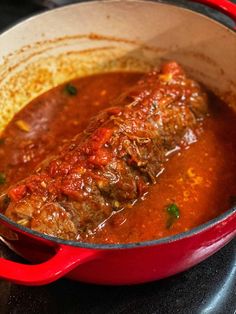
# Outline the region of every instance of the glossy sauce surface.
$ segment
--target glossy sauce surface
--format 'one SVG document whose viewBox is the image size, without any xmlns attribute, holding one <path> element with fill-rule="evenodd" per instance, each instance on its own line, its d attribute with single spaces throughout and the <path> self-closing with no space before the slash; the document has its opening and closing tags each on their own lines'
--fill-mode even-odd
<svg viewBox="0 0 236 314">
<path fill-rule="evenodd" d="M 203 124 L 203 132 L 197 142 L 191 145 L 185 150 L 171 155 L 165 166 L 165 171 L 158 177 L 158 183 L 150 188 L 148 193 L 132 207 L 124 209 L 114 215 L 97 230 L 95 234 L 88 237 L 85 241 L 100 243 L 121 243 L 141 241 L 155 239 L 186 231 L 203 223 L 219 215 L 229 208 L 235 200 L 236 190 L 236 182 L 235 178 L 236 166 L 235 154 L 236 146 L 236 115 L 213 95 L 209 95 L 210 103 L 210 116 L 206 118 Z M 75 80 L 71 83 L 77 90 L 76 95 L 68 94 L 64 86 L 60 86 L 35 99 L 14 117 L 1 136 L 0 145 L 0 169 L 3 179 L 0 187 L 2 192 L 8 186 L 19 181 L 29 175 L 38 163 L 44 159 L 48 153 L 56 150 L 63 140 L 71 138 L 85 128 L 89 119 L 101 110 L 109 106 L 109 102 L 114 99 L 140 78 L 141 74 L 137 73 L 112 73 L 93 76 Z M 169 216 L 167 206 L 174 203 L 178 208 L 180 217 L 170 225 L 168 224 Z"/>
</svg>

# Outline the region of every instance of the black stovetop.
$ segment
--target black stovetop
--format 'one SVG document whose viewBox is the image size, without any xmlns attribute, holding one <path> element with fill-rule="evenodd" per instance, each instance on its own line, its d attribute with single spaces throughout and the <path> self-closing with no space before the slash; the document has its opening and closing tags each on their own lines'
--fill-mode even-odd
<svg viewBox="0 0 236 314">
<path fill-rule="evenodd" d="M 24 287 L 0 280 L 0 314 L 29 314 L 33 313 L 46 314 L 68 313 L 89 314 L 107 313 L 112 314 L 152 313 L 163 314 L 236 314 L 236 239 L 235 239 L 219 252 L 197 266 L 186 272 L 167 279 L 143 285 L 115 287 L 88 285 L 63 279 L 47 286 L 39 287 Z M 40 5 L 40 0 L 34 2 L 29 0 L 0 0 L 0 31 L 27 16 L 45 10 L 45 6 Z M 214 11 L 197 4 L 191 4 L 187 1 L 166 1 L 184 5 L 211 16 L 228 25 L 232 25 L 229 19 Z M 0 255 L 17 260 L 18 258 L 0 243 Z M 46 5 L 51 5 L 53 1 L 43 0 Z M 54 0 L 58 3 L 67 2 L 66 0 Z"/>
</svg>

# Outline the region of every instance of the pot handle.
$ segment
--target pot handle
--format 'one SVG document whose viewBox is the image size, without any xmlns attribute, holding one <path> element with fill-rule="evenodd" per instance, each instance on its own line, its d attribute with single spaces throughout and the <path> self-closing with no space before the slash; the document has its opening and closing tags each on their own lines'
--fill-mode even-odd
<svg viewBox="0 0 236 314">
<path fill-rule="evenodd" d="M 11 261 L 0 257 L 0 278 L 9 280 L 17 284 L 30 285 L 28 286 L 38 285 L 42 285 L 50 283 L 60 278 L 65 275 L 72 270 L 77 266 L 90 260 L 94 259 L 98 256 L 99 252 L 94 250 L 79 248 L 75 248 L 68 246 L 60 246 L 57 250 L 55 255 L 47 261 L 42 263 L 33 265 L 29 265 Z"/>
<path fill-rule="evenodd" d="M 192 0 L 190 1 L 201 3 L 218 10 L 228 16 L 236 23 L 236 4 L 228 0 Z M 236 26 L 234 27 L 235 29 L 236 27 Z"/>
</svg>

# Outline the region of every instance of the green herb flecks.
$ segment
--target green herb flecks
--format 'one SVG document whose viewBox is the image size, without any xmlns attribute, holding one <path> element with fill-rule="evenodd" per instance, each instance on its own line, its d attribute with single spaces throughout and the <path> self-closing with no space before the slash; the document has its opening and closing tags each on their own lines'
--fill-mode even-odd
<svg viewBox="0 0 236 314">
<path fill-rule="evenodd" d="M 70 83 L 69 83 L 65 85 L 65 92 L 69 95 L 73 96 L 77 95 L 77 91 L 78 92 L 76 87 Z"/>
<path fill-rule="evenodd" d="M 156 100 L 155 99 L 152 103 L 152 107 L 155 111 L 157 108 L 158 104 Z"/>
<path fill-rule="evenodd" d="M 6 180 L 6 177 L 4 173 L 0 172 L 0 185 L 1 185 L 5 184 Z"/>
<path fill-rule="evenodd" d="M 178 207 L 175 203 L 171 203 L 173 204 L 170 204 L 166 206 L 166 210 L 169 215 L 169 217 L 167 221 L 166 227 L 168 228 L 166 229 L 170 229 L 176 220 L 180 218 L 180 212 Z"/>
</svg>

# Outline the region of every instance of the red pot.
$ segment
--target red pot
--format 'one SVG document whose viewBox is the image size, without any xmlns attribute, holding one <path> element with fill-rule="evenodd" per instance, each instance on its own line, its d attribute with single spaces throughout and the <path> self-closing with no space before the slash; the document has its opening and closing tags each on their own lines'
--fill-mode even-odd
<svg viewBox="0 0 236 314">
<path fill-rule="evenodd" d="M 111 34 L 123 33 L 127 24 L 127 16 L 131 17 L 129 24 L 132 39 L 137 40 L 136 47 L 141 40 L 146 44 L 157 39 L 151 33 L 150 25 L 156 21 L 158 30 L 158 40 L 162 38 L 163 47 L 154 50 L 156 54 L 160 53 L 169 58 L 167 51 L 192 71 L 193 75 L 215 90 L 219 86 L 220 92 L 231 92 L 236 95 L 236 87 L 232 81 L 235 80 L 236 37 L 233 31 L 218 23 L 197 13 L 181 8 L 164 4 L 138 1 L 128 2 L 98 2 L 73 5 L 39 15 L 20 24 L 7 32 L 0 37 L 0 44 L 3 48 L 0 57 L 8 56 L 4 64 L 0 66 L 0 73 L 3 78 L 0 82 L 0 89 L 5 79 L 14 77 L 21 78 L 11 87 L 17 91 L 17 84 L 25 84 L 18 66 L 20 62 L 27 63 L 25 67 L 26 74 L 30 65 L 34 60 L 36 54 L 29 51 L 28 43 L 32 40 L 35 51 L 41 56 L 46 50 L 48 55 L 55 55 L 56 51 L 65 49 L 64 39 L 69 37 L 72 46 L 76 43 L 74 38 L 79 38 L 91 48 L 91 42 L 84 40 L 93 37 L 97 40 L 92 44 L 98 47 L 101 42 L 112 41 Z M 233 208 L 217 218 L 199 227 L 184 233 L 164 239 L 146 242 L 121 245 L 99 245 L 66 241 L 37 233 L 12 222 L 0 213 L 0 221 L 6 228 L 2 240 L 12 249 L 30 261 L 39 263 L 32 265 L 27 265 L 0 258 L 0 277 L 20 284 L 31 285 L 40 285 L 49 283 L 63 276 L 85 282 L 101 284 L 133 284 L 151 281 L 169 276 L 185 270 L 207 258 L 228 243 L 236 234 L 236 208 Z M 199 1 L 219 9 L 236 21 L 236 6 L 226 0 L 204 0 Z M 72 34 L 73 19 L 79 18 L 84 29 L 75 29 L 80 35 L 76 37 Z M 0 105 L 5 124 L 26 101 L 24 97 L 24 101 L 7 116 L 4 108 Z M 30 98 L 43 91 L 39 85 L 33 85 Z M 116 40 L 117 46 L 135 44 L 125 37 L 124 41 Z M 164 35 L 171 24 L 177 35 L 171 37 Z M 99 37 L 82 35 L 90 33 L 93 29 L 104 36 Z M 62 20 L 66 37 L 59 37 L 61 30 L 59 26 Z M 48 34 L 40 33 L 48 22 Z M 68 71 L 66 75 L 67 80 L 72 75 L 78 75 L 72 71 Z M 206 75 L 202 75 L 201 69 L 207 69 Z M 139 30 L 140 16 L 144 17 Z M 13 108 L 13 99 L 8 108 Z M 178 51 L 174 50 L 175 44 L 179 47 Z M 190 52 L 190 46 L 194 47 L 194 52 Z M 92 13 L 88 21 L 88 12 Z M 149 57 L 150 50 L 144 57 Z M 47 40 L 41 41 L 45 35 Z M 207 49 L 207 57 L 203 52 Z M 18 42 L 12 39 L 18 37 Z M 221 66 L 225 69 L 223 74 Z M 23 93 L 23 88 L 18 89 Z"/>
</svg>

